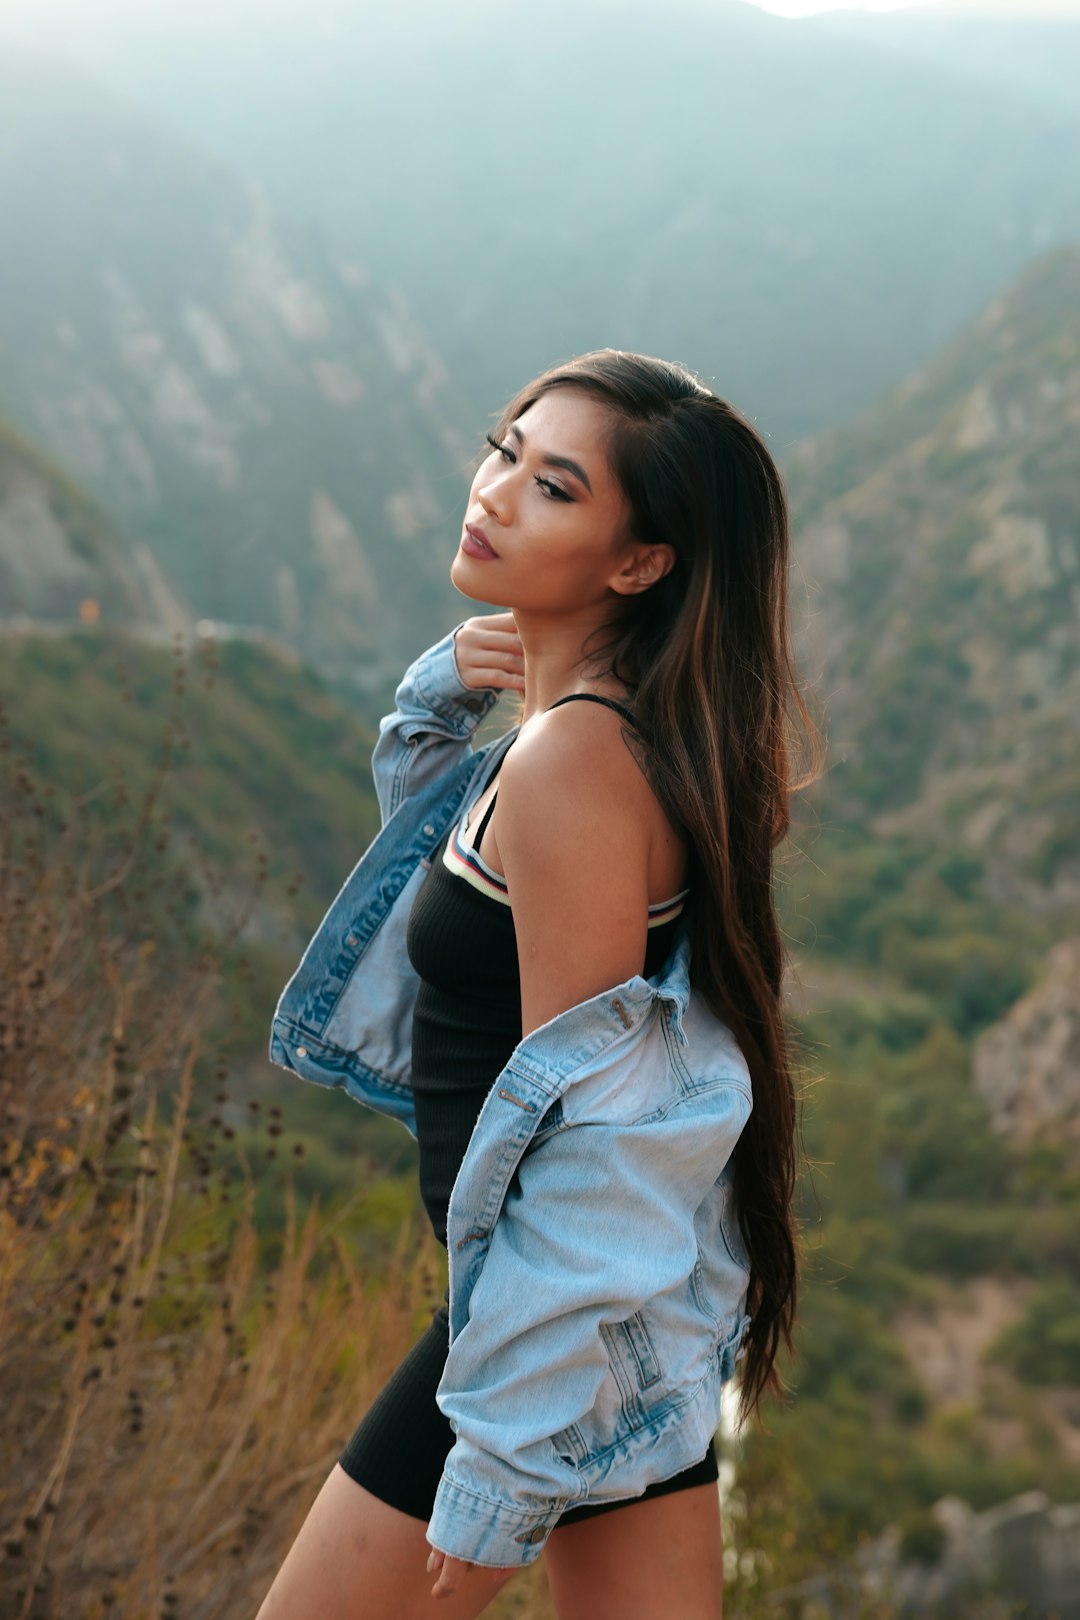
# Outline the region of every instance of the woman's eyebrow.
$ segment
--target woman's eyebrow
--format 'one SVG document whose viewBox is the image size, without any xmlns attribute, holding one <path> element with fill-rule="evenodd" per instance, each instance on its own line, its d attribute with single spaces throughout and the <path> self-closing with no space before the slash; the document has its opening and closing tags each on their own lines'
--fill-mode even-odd
<svg viewBox="0 0 1080 1620">
<path fill-rule="evenodd" d="M 551 453 L 538 452 L 539 458 L 543 463 L 563 468 L 571 472 L 581 481 L 592 495 L 592 487 L 588 477 L 583 468 L 572 459 Z M 508 431 L 515 435 L 521 445 L 525 445 L 525 437 L 521 429 L 512 423 Z"/>
</svg>

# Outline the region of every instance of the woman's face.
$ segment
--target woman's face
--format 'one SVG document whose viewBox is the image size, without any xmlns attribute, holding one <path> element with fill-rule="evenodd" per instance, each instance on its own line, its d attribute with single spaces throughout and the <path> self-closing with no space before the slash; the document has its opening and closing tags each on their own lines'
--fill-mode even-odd
<svg viewBox="0 0 1080 1620">
<path fill-rule="evenodd" d="M 465 542 L 468 525 L 480 530 L 497 555 L 476 557 L 459 548 L 451 565 L 451 581 L 463 594 L 493 605 L 541 612 L 579 610 L 590 602 L 602 603 L 622 570 L 642 548 L 631 541 L 619 546 L 629 516 L 625 500 L 608 469 L 605 447 L 610 418 L 597 402 L 579 390 L 559 388 L 545 394 L 515 421 L 477 470 L 471 488 L 461 535 Z"/>
</svg>

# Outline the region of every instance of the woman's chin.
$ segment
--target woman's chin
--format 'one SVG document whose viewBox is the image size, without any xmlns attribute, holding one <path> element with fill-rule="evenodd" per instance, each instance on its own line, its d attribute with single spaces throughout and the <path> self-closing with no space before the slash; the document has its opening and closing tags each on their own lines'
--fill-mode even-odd
<svg viewBox="0 0 1080 1620">
<path fill-rule="evenodd" d="M 506 607 L 510 605 L 501 603 L 484 594 L 479 587 L 484 581 L 483 577 L 478 578 L 482 573 L 482 566 L 474 569 L 468 566 L 469 558 L 459 551 L 452 560 L 449 573 L 450 582 L 459 593 L 472 600 L 494 607 Z"/>
</svg>

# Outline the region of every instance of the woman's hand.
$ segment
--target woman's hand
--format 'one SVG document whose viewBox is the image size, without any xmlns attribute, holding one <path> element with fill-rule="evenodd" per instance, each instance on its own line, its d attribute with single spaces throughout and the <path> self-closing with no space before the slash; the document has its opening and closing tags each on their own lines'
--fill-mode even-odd
<svg viewBox="0 0 1080 1620">
<path fill-rule="evenodd" d="M 432 1589 L 432 1596 L 436 1598 L 449 1596 L 458 1591 L 470 1580 L 475 1586 L 479 1581 L 497 1587 L 501 1585 L 511 1571 L 501 1568 L 479 1565 L 459 1560 L 434 1548 L 428 1558 L 427 1567 L 429 1573 L 436 1573 L 438 1577 Z"/>
<path fill-rule="evenodd" d="M 457 630 L 454 637 L 454 657 L 463 682 L 470 687 L 524 690 L 524 654 L 512 611 L 502 611 L 468 618 Z"/>
</svg>

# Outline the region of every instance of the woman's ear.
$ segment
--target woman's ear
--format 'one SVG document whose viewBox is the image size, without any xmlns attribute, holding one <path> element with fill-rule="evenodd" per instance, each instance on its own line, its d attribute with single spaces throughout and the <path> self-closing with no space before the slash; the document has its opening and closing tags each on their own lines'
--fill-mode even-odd
<svg viewBox="0 0 1080 1620">
<path fill-rule="evenodd" d="M 637 594 L 653 586 L 673 568 L 678 559 L 675 548 L 666 542 L 649 546 L 641 545 L 624 561 L 608 583 L 621 594 Z"/>
</svg>

